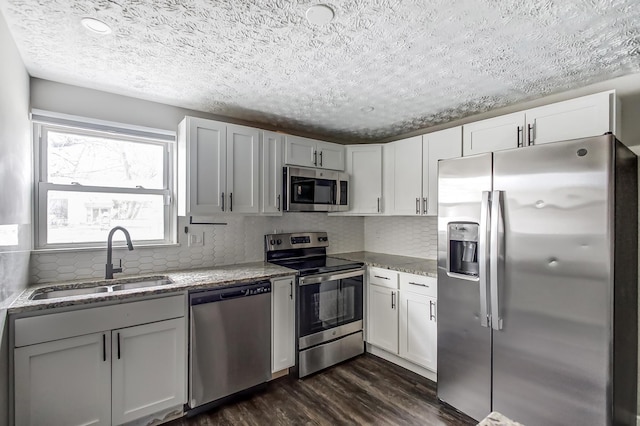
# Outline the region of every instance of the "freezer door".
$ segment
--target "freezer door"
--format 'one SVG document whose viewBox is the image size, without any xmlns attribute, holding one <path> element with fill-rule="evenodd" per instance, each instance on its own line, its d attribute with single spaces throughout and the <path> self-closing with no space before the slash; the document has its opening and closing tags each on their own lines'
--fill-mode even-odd
<svg viewBox="0 0 640 426">
<path fill-rule="evenodd" d="M 486 320 L 486 289 L 488 198 L 492 185 L 491 177 L 492 163 L 491 153 L 476 156 L 440 161 L 438 185 L 439 200 L 438 213 L 438 398 L 477 420 L 484 418 L 491 410 L 490 390 L 491 386 L 491 331 Z"/>
<path fill-rule="evenodd" d="M 612 153 L 611 137 L 600 137 L 524 148 L 494 153 L 493 200 L 500 199 L 499 213 L 494 207 L 492 214 L 499 215 L 497 234 L 492 235 L 499 244 L 491 250 L 496 252 L 497 280 L 491 290 L 493 324 L 493 409 L 527 426 L 580 425 L 610 425 L 608 382 L 609 378 L 612 306 L 611 221 L 609 217 Z"/>
</svg>

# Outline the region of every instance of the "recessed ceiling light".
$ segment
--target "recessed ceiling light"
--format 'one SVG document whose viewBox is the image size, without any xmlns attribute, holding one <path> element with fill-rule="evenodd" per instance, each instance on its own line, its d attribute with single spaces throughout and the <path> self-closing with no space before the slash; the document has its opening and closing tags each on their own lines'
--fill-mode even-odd
<svg viewBox="0 0 640 426">
<path fill-rule="evenodd" d="M 374 111 L 375 108 L 372 106 L 368 106 L 366 107 L 362 107 L 360 110 L 363 112 L 368 113 Z"/>
<path fill-rule="evenodd" d="M 323 25 L 327 24 L 332 21 L 335 15 L 333 10 L 328 6 L 323 4 L 319 4 L 310 7 L 306 12 L 306 16 L 309 23 L 317 25 Z"/>
<path fill-rule="evenodd" d="M 83 18 L 81 21 L 82 25 L 87 29 L 95 33 L 99 34 L 103 34 L 103 35 L 111 33 L 111 28 L 105 23 L 99 20 L 92 18 Z"/>
</svg>

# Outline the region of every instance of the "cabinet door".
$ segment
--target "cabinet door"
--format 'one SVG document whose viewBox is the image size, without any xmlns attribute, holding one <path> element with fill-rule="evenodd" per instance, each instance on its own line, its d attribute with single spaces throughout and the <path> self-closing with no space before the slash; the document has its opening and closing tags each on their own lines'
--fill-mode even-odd
<svg viewBox="0 0 640 426">
<path fill-rule="evenodd" d="M 462 156 L 462 126 L 457 127 L 423 135 L 423 198 L 424 200 L 422 210 L 423 214 L 433 216 L 437 216 L 438 199 L 437 195 L 438 179 L 438 161 L 444 159 L 456 158 Z"/>
<path fill-rule="evenodd" d="M 431 297 L 405 291 L 400 292 L 399 351 L 399 355 L 404 358 L 417 364 L 432 370 L 436 372 L 437 346 L 436 303 L 436 299 Z"/>
<path fill-rule="evenodd" d="M 316 140 L 295 136 L 287 135 L 285 138 L 285 164 L 290 165 L 294 165 L 306 167 L 316 167 L 317 160 L 316 145 L 317 141 Z"/>
<path fill-rule="evenodd" d="M 420 214 L 421 207 L 422 187 L 422 136 L 417 136 L 408 139 L 392 142 L 395 152 L 393 165 L 390 178 L 393 182 L 393 193 L 387 194 L 391 199 L 391 209 L 390 213 L 394 215 L 413 215 Z"/>
<path fill-rule="evenodd" d="M 15 426 L 32 425 L 111 425 L 111 400 L 110 389 L 111 383 L 110 332 L 85 335 L 17 348 L 14 351 L 15 405 Z"/>
<path fill-rule="evenodd" d="M 342 145 L 331 143 L 318 141 L 316 146 L 317 154 L 317 160 L 316 165 L 320 168 L 344 171 L 345 169 L 345 147 Z"/>
<path fill-rule="evenodd" d="M 259 213 L 259 173 L 260 169 L 259 162 L 259 130 L 244 126 L 228 125 L 226 142 L 227 148 L 227 181 L 228 203 L 227 211 L 235 213 Z"/>
<path fill-rule="evenodd" d="M 284 136 L 277 133 L 264 131 L 262 135 L 262 192 L 261 213 L 269 213 L 282 214 L 283 168 L 283 140 Z"/>
<path fill-rule="evenodd" d="M 346 147 L 347 158 L 346 171 L 349 175 L 350 180 L 349 197 L 350 206 L 349 213 L 380 213 L 382 208 L 382 145 L 352 145 Z"/>
<path fill-rule="evenodd" d="M 473 123 L 463 126 L 463 155 L 466 156 L 506 149 L 513 148 L 517 148 L 519 143 L 524 143 L 525 112 L 518 112 Z"/>
<path fill-rule="evenodd" d="M 186 402 L 186 359 L 185 322 L 184 317 L 112 331 L 112 418 L 114 424 L 121 424 L 170 408 L 180 406 Z"/>
<path fill-rule="evenodd" d="M 294 280 L 292 276 L 290 278 L 274 280 L 271 293 L 272 301 L 272 372 L 276 372 L 291 367 L 295 364 L 295 295 Z"/>
<path fill-rule="evenodd" d="M 190 176 L 188 184 L 189 199 L 188 214 L 205 214 L 218 213 L 222 211 L 223 203 L 222 197 L 226 186 L 226 124 L 209 120 L 193 118 L 188 118 L 189 130 L 187 134 L 187 144 L 189 152 L 188 172 Z"/>
<path fill-rule="evenodd" d="M 373 285 L 368 285 L 368 329 L 367 334 L 369 343 L 396 354 L 398 353 L 398 291 L 385 287 Z"/>
<path fill-rule="evenodd" d="M 528 138 L 531 137 L 531 144 L 541 144 L 585 137 L 598 136 L 610 131 L 615 132 L 613 124 L 615 119 L 611 115 L 612 107 L 615 103 L 614 92 L 605 92 L 553 104 L 526 111 L 527 129 Z"/>
</svg>

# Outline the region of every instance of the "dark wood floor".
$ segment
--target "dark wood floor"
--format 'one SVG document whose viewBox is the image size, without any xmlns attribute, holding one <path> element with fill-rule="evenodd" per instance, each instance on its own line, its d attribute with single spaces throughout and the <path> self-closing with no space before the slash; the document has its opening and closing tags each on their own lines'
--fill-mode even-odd
<svg viewBox="0 0 640 426">
<path fill-rule="evenodd" d="M 372 355 L 367 354 L 301 380 L 290 376 L 272 381 L 266 391 L 258 393 L 247 399 L 203 413 L 190 419 L 180 419 L 168 424 L 172 426 L 239 425 L 350 425 L 359 424 L 382 425 L 476 425 L 475 421 L 438 402 L 435 384 L 429 380 Z"/>
</svg>

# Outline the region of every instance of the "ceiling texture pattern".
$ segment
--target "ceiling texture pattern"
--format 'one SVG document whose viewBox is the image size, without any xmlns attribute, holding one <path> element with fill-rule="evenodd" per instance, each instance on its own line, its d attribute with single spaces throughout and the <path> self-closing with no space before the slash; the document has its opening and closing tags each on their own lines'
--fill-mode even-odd
<svg viewBox="0 0 640 426">
<path fill-rule="evenodd" d="M 2 10 L 31 76 L 112 92 L 259 123 L 326 136 L 330 140 L 359 142 L 379 140 L 515 103 L 640 71 L 640 3 L 636 0 L 368 0 L 346 0 L 325 3 L 335 11 L 334 21 L 321 27 L 308 23 L 304 15 L 309 6 L 318 3 L 304 0 L 0 0 Z M 108 35 L 89 34 L 79 23 L 86 16 L 102 20 L 114 30 Z"/>
</svg>

